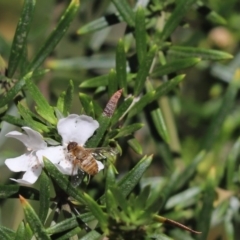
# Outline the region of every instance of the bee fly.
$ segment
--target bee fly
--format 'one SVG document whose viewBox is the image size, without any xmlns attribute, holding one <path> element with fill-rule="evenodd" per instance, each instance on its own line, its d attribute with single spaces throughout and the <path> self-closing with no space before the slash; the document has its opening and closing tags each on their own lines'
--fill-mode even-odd
<svg viewBox="0 0 240 240">
<path fill-rule="evenodd" d="M 100 160 L 106 159 L 106 154 L 109 154 L 113 156 L 117 154 L 117 151 L 113 148 L 109 147 L 91 148 L 85 148 L 79 145 L 75 142 L 70 142 L 67 147 L 68 152 L 70 155 L 71 160 L 72 158 L 73 167 L 71 178 L 71 182 L 74 187 L 77 187 L 82 181 L 86 173 L 87 175 L 93 176 L 97 174 L 100 170 L 104 168 L 103 164 L 100 162 L 96 160 L 98 159 L 102 159 Z M 76 175 L 72 174 L 74 173 L 77 172 L 77 174 Z"/>
</svg>

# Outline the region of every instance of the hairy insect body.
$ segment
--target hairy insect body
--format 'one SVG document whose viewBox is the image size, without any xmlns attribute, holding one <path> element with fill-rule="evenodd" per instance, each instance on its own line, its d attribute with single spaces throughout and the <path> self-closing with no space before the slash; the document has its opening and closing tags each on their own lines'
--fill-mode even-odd
<svg viewBox="0 0 240 240">
<path fill-rule="evenodd" d="M 103 164 L 99 161 L 106 159 L 111 156 L 115 156 L 118 152 L 117 149 L 111 148 L 111 147 L 89 148 L 85 148 L 79 145 L 75 142 L 70 142 L 67 147 L 68 153 L 68 158 L 72 163 L 73 167 L 72 169 L 71 182 L 74 187 L 77 187 L 82 181 L 86 175 L 87 174 L 91 176 L 93 176 L 97 174 L 100 170 L 104 168 Z"/>
<path fill-rule="evenodd" d="M 70 142 L 67 148 L 69 153 L 71 153 L 73 157 L 73 165 L 78 167 L 85 172 L 90 175 L 96 175 L 98 172 L 98 165 L 95 158 L 93 157 L 92 152 L 93 151 L 88 150 L 83 147 L 79 145 L 75 142 Z"/>
</svg>

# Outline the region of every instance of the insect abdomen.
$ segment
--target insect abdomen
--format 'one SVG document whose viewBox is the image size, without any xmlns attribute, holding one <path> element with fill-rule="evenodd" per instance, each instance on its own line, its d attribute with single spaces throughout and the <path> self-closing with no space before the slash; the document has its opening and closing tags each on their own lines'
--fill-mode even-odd
<svg viewBox="0 0 240 240">
<path fill-rule="evenodd" d="M 87 158 L 82 161 L 81 164 L 82 169 L 90 175 L 96 175 L 98 172 L 98 166 L 95 159 L 90 155 L 88 156 L 87 157 Z"/>
</svg>

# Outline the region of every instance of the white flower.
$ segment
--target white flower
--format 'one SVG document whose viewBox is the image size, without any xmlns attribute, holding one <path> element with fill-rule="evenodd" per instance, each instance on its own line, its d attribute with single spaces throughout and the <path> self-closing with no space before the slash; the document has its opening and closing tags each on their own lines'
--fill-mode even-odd
<svg viewBox="0 0 240 240">
<path fill-rule="evenodd" d="M 87 140 L 92 136 L 95 131 L 99 126 L 99 123 L 91 117 L 84 115 L 80 115 L 72 114 L 67 117 L 60 119 L 57 125 L 58 132 L 62 138 L 62 146 L 47 147 L 47 143 L 43 139 L 41 134 L 28 127 L 21 128 L 27 133 L 25 134 L 21 133 L 17 131 L 10 132 L 5 136 L 15 138 L 22 142 L 27 148 L 28 152 L 18 157 L 6 159 L 5 163 L 10 170 L 14 172 L 25 172 L 22 179 L 10 179 L 19 183 L 27 184 L 31 184 L 35 183 L 41 173 L 42 169 L 44 165 L 43 160 L 43 156 L 49 159 L 52 163 L 56 165 L 59 170 L 64 174 L 69 175 L 73 174 L 77 174 L 77 169 L 73 169 L 73 160 L 67 150 L 67 145 L 71 142 L 75 142 L 83 147 Z M 98 171 L 102 170 L 104 166 L 100 161 L 96 161 L 98 165 Z"/>
<path fill-rule="evenodd" d="M 14 172 L 19 172 L 23 171 L 25 173 L 21 179 L 10 179 L 19 183 L 27 184 L 31 184 L 35 183 L 41 173 L 43 166 L 43 156 L 47 157 L 50 160 L 54 163 L 58 162 L 64 158 L 64 153 L 61 146 L 55 147 L 47 147 L 47 143 L 43 139 L 41 134 L 28 127 L 22 127 L 26 134 L 16 131 L 10 132 L 5 136 L 15 138 L 22 142 L 27 148 L 28 152 L 18 157 L 14 158 L 5 159 L 5 163 L 10 170 Z"/>
<path fill-rule="evenodd" d="M 74 174 L 78 173 L 76 168 L 73 173 L 73 165 L 72 160 L 68 153 L 67 152 L 67 145 L 71 142 L 76 142 L 79 146 L 84 146 L 86 142 L 93 134 L 99 126 L 99 123 L 91 117 L 84 115 L 80 115 L 72 114 L 68 116 L 68 117 L 60 119 L 57 125 L 57 127 L 59 135 L 61 135 L 62 139 L 62 144 L 64 153 L 65 152 L 66 157 L 63 159 L 56 165 L 61 172 L 68 175 Z M 98 171 L 103 170 L 104 166 L 100 161 L 96 161 L 98 165 Z"/>
</svg>

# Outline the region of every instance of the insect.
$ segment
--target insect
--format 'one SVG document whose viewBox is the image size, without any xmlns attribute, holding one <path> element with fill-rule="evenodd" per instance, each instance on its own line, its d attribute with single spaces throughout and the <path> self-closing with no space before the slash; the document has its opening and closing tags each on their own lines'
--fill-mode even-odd
<svg viewBox="0 0 240 240">
<path fill-rule="evenodd" d="M 118 153 L 115 149 L 110 147 L 96 148 L 85 148 L 79 145 L 75 142 L 70 142 L 67 147 L 68 152 L 70 155 L 71 160 L 72 158 L 73 168 L 71 178 L 71 182 L 74 187 L 77 187 L 82 181 L 85 176 L 85 174 L 92 176 L 96 175 L 103 167 L 103 164 L 100 162 L 96 160 L 98 159 L 102 159 L 100 160 L 106 159 L 109 154 L 113 156 L 117 154 Z M 77 171 L 77 174 L 73 174 L 76 173 Z"/>
</svg>

